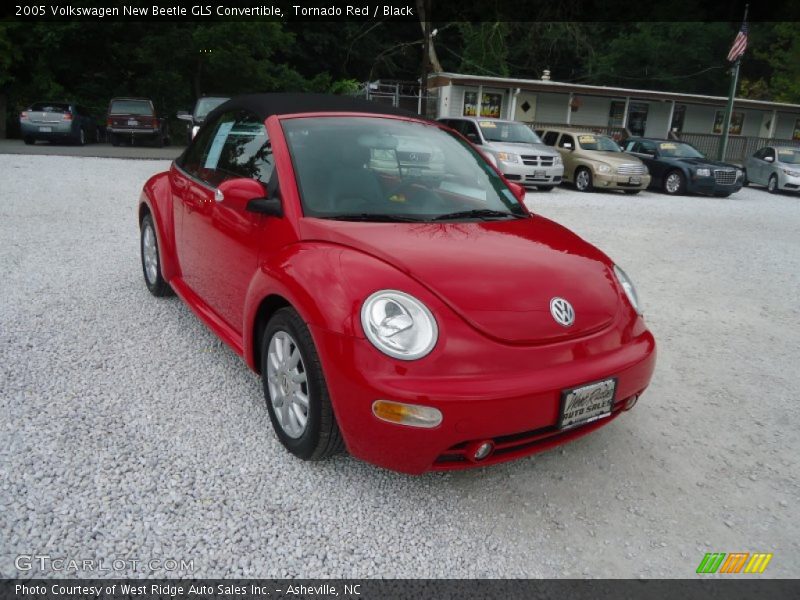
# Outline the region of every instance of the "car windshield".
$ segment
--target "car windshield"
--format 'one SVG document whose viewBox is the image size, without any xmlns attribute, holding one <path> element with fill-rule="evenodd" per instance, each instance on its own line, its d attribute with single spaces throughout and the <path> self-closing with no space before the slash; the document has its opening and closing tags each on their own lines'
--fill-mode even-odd
<svg viewBox="0 0 800 600">
<path fill-rule="evenodd" d="M 518 143 L 541 144 L 541 139 L 528 127 L 520 123 L 484 120 L 479 122 L 480 127 L 484 138 L 488 141 L 493 142 Z"/>
<path fill-rule="evenodd" d="M 660 156 L 674 158 L 704 158 L 704 155 L 697 150 L 692 146 L 686 143 L 668 142 L 663 142 L 658 145 Z"/>
<path fill-rule="evenodd" d="M 68 103 L 51 103 L 39 102 L 33 104 L 30 109 L 31 111 L 52 112 L 62 113 L 69 112 L 70 108 Z"/>
<path fill-rule="evenodd" d="M 621 149 L 617 143 L 611 138 L 605 135 L 587 134 L 580 134 L 576 136 L 582 149 L 592 151 L 621 152 Z"/>
<path fill-rule="evenodd" d="M 306 216 L 361 221 L 415 221 L 489 219 L 509 219 L 524 216 L 526 212 L 495 170 L 468 144 L 433 125 L 381 117 L 310 117 L 283 119 L 282 126 L 286 135 Z"/>
<path fill-rule="evenodd" d="M 202 98 L 198 100 L 194 115 L 197 118 L 205 118 L 208 114 L 208 113 L 228 100 L 228 98 L 215 98 L 209 97 L 207 98 Z"/>
<path fill-rule="evenodd" d="M 800 150 L 794 149 L 781 148 L 777 150 L 778 156 L 778 161 L 789 164 L 800 164 Z"/>
<path fill-rule="evenodd" d="M 152 115 L 153 113 L 150 102 L 145 100 L 115 100 L 111 102 L 110 114 L 121 114 L 144 115 Z"/>
</svg>

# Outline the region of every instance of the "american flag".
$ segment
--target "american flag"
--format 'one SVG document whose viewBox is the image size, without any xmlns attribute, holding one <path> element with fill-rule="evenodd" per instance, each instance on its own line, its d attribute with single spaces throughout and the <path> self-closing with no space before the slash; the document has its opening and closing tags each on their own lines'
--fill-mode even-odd
<svg viewBox="0 0 800 600">
<path fill-rule="evenodd" d="M 747 47 L 748 39 L 748 26 L 746 21 L 744 21 L 741 26 L 740 30 L 734 40 L 731 48 L 727 57 L 727 61 L 734 62 L 740 58 L 744 53 Z"/>
</svg>

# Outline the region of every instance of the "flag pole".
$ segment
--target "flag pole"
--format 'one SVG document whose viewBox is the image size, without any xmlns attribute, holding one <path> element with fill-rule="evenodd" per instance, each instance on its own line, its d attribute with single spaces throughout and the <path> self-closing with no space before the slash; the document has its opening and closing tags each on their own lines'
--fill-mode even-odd
<svg viewBox="0 0 800 600">
<path fill-rule="evenodd" d="M 718 160 L 724 161 L 728 147 L 730 123 L 732 118 L 734 101 L 738 84 L 739 74 L 741 59 L 741 54 L 736 60 L 731 70 L 732 72 L 731 83 L 727 105 L 725 111 L 723 123 L 722 137 L 719 145 Z M 749 3 L 745 7 L 743 23 L 747 22 Z"/>
</svg>

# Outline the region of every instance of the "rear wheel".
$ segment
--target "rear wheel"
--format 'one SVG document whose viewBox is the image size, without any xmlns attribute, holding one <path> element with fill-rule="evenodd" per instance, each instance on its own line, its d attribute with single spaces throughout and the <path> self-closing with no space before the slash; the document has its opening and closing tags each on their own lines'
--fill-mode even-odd
<svg viewBox="0 0 800 600">
<path fill-rule="evenodd" d="M 321 364 L 310 331 L 302 319 L 294 309 L 287 307 L 277 311 L 269 321 L 264 332 L 261 347 L 261 370 L 264 393 L 269 413 L 276 435 L 289 452 L 304 460 L 319 460 L 340 452 L 344 447 L 325 381 Z"/>
<path fill-rule="evenodd" d="M 116 146 L 115 147 L 120 145 L 120 141 L 118 135 L 113 133 L 109 133 L 109 138 L 112 145 L 112 146 Z"/>
<path fill-rule="evenodd" d="M 24 143 L 27 145 L 34 145 L 35 143 L 35 138 L 34 138 L 31 136 L 25 136 L 24 139 Z"/>
<path fill-rule="evenodd" d="M 148 213 L 143 219 L 141 225 L 141 257 L 144 276 L 146 285 L 151 294 L 157 297 L 167 296 L 173 293 L 169 285 L 163 278 L 161 269 L 159 248 L 152 216 Z"/>
<path fill-rule="evenodd" d="M 769 192 L 773 194 L 778 193 L 778 184 L 777 175 L 773 174 L 769 177 L 767 188 Z"/>
<path fill-rule="evenodd" d="M 585 192 L 589 192 L 593 190 L 593 183 L 591 171 L 585 167 L 579 167 L 575 173 L 575 186 L 578 191 Z"/>
<path fill-rule="evenodd" d="M 668 172 L 665 177 L 663 185 L 664 192 L 670 195 L 679 195 L 684 193 L 686 184 L 684 175 L 680 171 L 675 170 Z"/>
</svg>

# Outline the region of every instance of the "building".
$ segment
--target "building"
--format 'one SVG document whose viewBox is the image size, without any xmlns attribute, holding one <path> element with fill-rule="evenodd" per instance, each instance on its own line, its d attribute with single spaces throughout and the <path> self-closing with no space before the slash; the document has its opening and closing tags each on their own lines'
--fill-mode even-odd
<svg viewBox="0 0 800 600">
<path fill-rule="evenodd" d="M 723 97 L 565 83 L 551 81 L 546 70 L 541 80 L 490 77 L 441 72 L 429 75 L 429 110 L 435 109 L 435 117 L 450 117 L 468 115 L 512 119 L 528 123 L 534 128 L 558 125 L 606 132 L 618 138 L 639 135 L 654 137 L 670 137 L 690 142 L 710 156 L 716 156 L 727 99 Z M 740 163 L 760 146 L 775 142 L 800 146 L 800 105 L 737 98 L 734 105 L 727 156 L 728 160 Z"/>
</svg>

